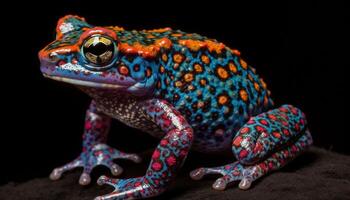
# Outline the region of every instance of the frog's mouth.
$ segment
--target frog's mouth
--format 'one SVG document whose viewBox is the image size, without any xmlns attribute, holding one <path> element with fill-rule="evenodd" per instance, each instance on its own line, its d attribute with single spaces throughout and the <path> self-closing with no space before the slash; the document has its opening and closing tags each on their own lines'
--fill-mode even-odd
<svg viewBox="0 0 350 200">
<path fill-rule="evenodd" d="M 43 76 L 47 78 L 62 82 L 64 82 L 76 85 L 89 87 L 100 88 L 117 89 L 125 88 L 128 86 L 118 85 L 116 84 L 100 83 L 89 81 L 82 80 L 70 78 L 58 76 L 50 75 L 43 73 Z"/>
</svg>

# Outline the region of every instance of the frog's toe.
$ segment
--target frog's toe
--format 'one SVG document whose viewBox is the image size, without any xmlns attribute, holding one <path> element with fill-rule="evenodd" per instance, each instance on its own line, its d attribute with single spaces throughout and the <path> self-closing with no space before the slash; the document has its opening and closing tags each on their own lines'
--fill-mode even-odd
<svg viewBox="0 0 350 200">
<path fill-rule="evenodd" d="M 91 178 L 89 174 L 90 173 L 83 172 L 80 177 L 79 180 L 79 184 L 81 185 L 85 185 L 83 186 L 90 184 L 91 180 Z"/>
<path fill-rule="evenodd" d="M 50 176 L 49 176 L 51 180 L 56 180 L 60 179 L 63 173 L 67 171 L 71 170 L 78 167 L 82 167 L 83 166 L 81 160 L 78 158 L 68 163 L 63 166 L 56 168 L 51 172 Z"/>
<path fill-rule="evenodd" d="M 190 172 L 190 177 L 195 180 L 199 180 L 203 178 L 205 175 L 210 174 L 220 174 L 223 176 L 216 180 L 212 186 L 213 189 L 218 190 L 225 190 L 228 184 L 229 184 L 236 181 L 240 181 L 239 186 L 239 188 L 245 190 L 250 188 L 253 181 L 260 177 L 262 174 L 262 172 L 258 167 L 254 166 L 244 166 L 239 163 L 240 162 L 236 162 L 224 166 L 209 168 L 199 168 Z"/>
</svg>

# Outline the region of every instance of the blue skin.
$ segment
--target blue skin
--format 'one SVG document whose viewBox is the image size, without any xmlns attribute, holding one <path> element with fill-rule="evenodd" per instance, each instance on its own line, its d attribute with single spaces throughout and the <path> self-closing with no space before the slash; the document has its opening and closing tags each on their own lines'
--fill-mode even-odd
<svg viewBox="0 0 350 200">
<path fill-rule="evenodd" d="M 66 16 L 58 21 L 56 40 L 40 51 L 41 70 L 45 77 L 75 85 L 94 99 L 87 111 L 82 153 L 78 158 L 67 164 L 54 170 L 50 176 L 54 180 L 60 178 L 63 172 L 79 167 L 85 168 L 78 183 L 85 185 L 90 183 L 90 172 L 96 165 L 104 165 L 110 168 L 114 175 L 119 175 L 123 169 L 112 161 L 118 158 L 140 161 L 138 155 L 121 152 L 105 144 L 111 117 L 128 125 L 153 135 L 161 140 L 154 152 L 145 176 L 121 180 L 101 176 L 97 183 L 112 185 L 116 189 L 111 193 L 95 199 L 116 199 L 145 198 L 158 195 L 166 190 L 183 164 L 190 149 L 210 153 L 222 153 L 231 149 L 237 161 L 223 166 L 212 168 L 200 168 L 191 172 L 190 176 L 197 181 L 207 174 L 218 173 L 224 176 L 215 181 L 213 188 L 219 190 L 225 189 L 227 184 L 233 181 L 240 180 L 239 188 L 248 189 L 255 180 L 271 171 L 279 169 L 312 144 L 312 139 L 306 125 L 305 115 L 298 109 L 290 105 L 285 105 L 273 110 L 273 102 L 263 80 L 259 78 L 254 69 L 243 61 L 237 52 L 215 41 L 199 35 L 165 29 L 149 31 L 127 31 L 119 27 L 95 27 L 89 24 L 82 18 L 75 16 Z"/>
</svg>

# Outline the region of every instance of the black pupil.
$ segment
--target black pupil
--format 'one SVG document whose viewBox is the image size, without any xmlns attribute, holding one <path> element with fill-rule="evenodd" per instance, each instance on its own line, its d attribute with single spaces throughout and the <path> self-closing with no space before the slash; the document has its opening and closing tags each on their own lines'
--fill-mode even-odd
<svg viewBox="0 0 350 200">
<path fill-rule="evenodd" d="M 113 53 L 113 46 L 112 44 L 108 45 L 105 44 L 101 42 L 100 42 L 96 44 L 93 44 L 85 49 L 85 52 L 88 53 L 88 52 L 97 56 L 98 56 L 108 51 L 112 51 Z"/>
</svg>

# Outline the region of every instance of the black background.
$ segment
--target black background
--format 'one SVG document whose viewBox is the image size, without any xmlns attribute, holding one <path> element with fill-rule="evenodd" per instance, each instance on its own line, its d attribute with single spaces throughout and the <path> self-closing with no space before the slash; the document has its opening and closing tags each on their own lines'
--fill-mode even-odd
<svg viewBox="0 0 350 200">
<path fill-rule="evenodd" d="M 344 54 L 342 50 L 345 15 L 342 11 L 343 5 L 334 2 L 330 3 L 311 2 L 307 3 L 268 2 L 216 1 L 209 2 L 169 1 L 157 2 L 145 1 L 115 1 L 111 2 L 98 0 L 94 2 L 80 1 L 65 1 L 61 0 L 27 4 L 17 2 L 8 6 L 2 6 L 3 14 L 1 24 L 1 50 L 1 92 L 2 108 L 0 158 L 1 166 L 5 168 L 0 171 L 0 183 L 11 181 L 20 181 L 39 176 L 47 176 L 53 168 L 75 158 L 80 152 L 85 110 L 89 103 L 89 98 L 73 87 L 43 78 L 39 70 L 38 51 L 54 39 L 56 21 L 65 14 L 75 14 L 85 17 L 88 22 L 95 25 L 117 25 L 129 29 L 148 29 L 170 27 L 188 32 L 195 32 L 218 40 L 233 48 L 240 49 L 243 58 L 249 62 L 266 81 L 277 104 L 289 103 L 301 108 L 307 115 L 309 125 L 317 146 L 343 153 L 350 154 L 345 126 L 345 93 L 345 64 L 341 59 Z M 116 121 L 112 129 L 111 143 L 120 149 L 130 152 L 138 152 L 155 145 L 157 141 Z M 12 11 L 6 14 L 5 10 Z"/>
</svg>

